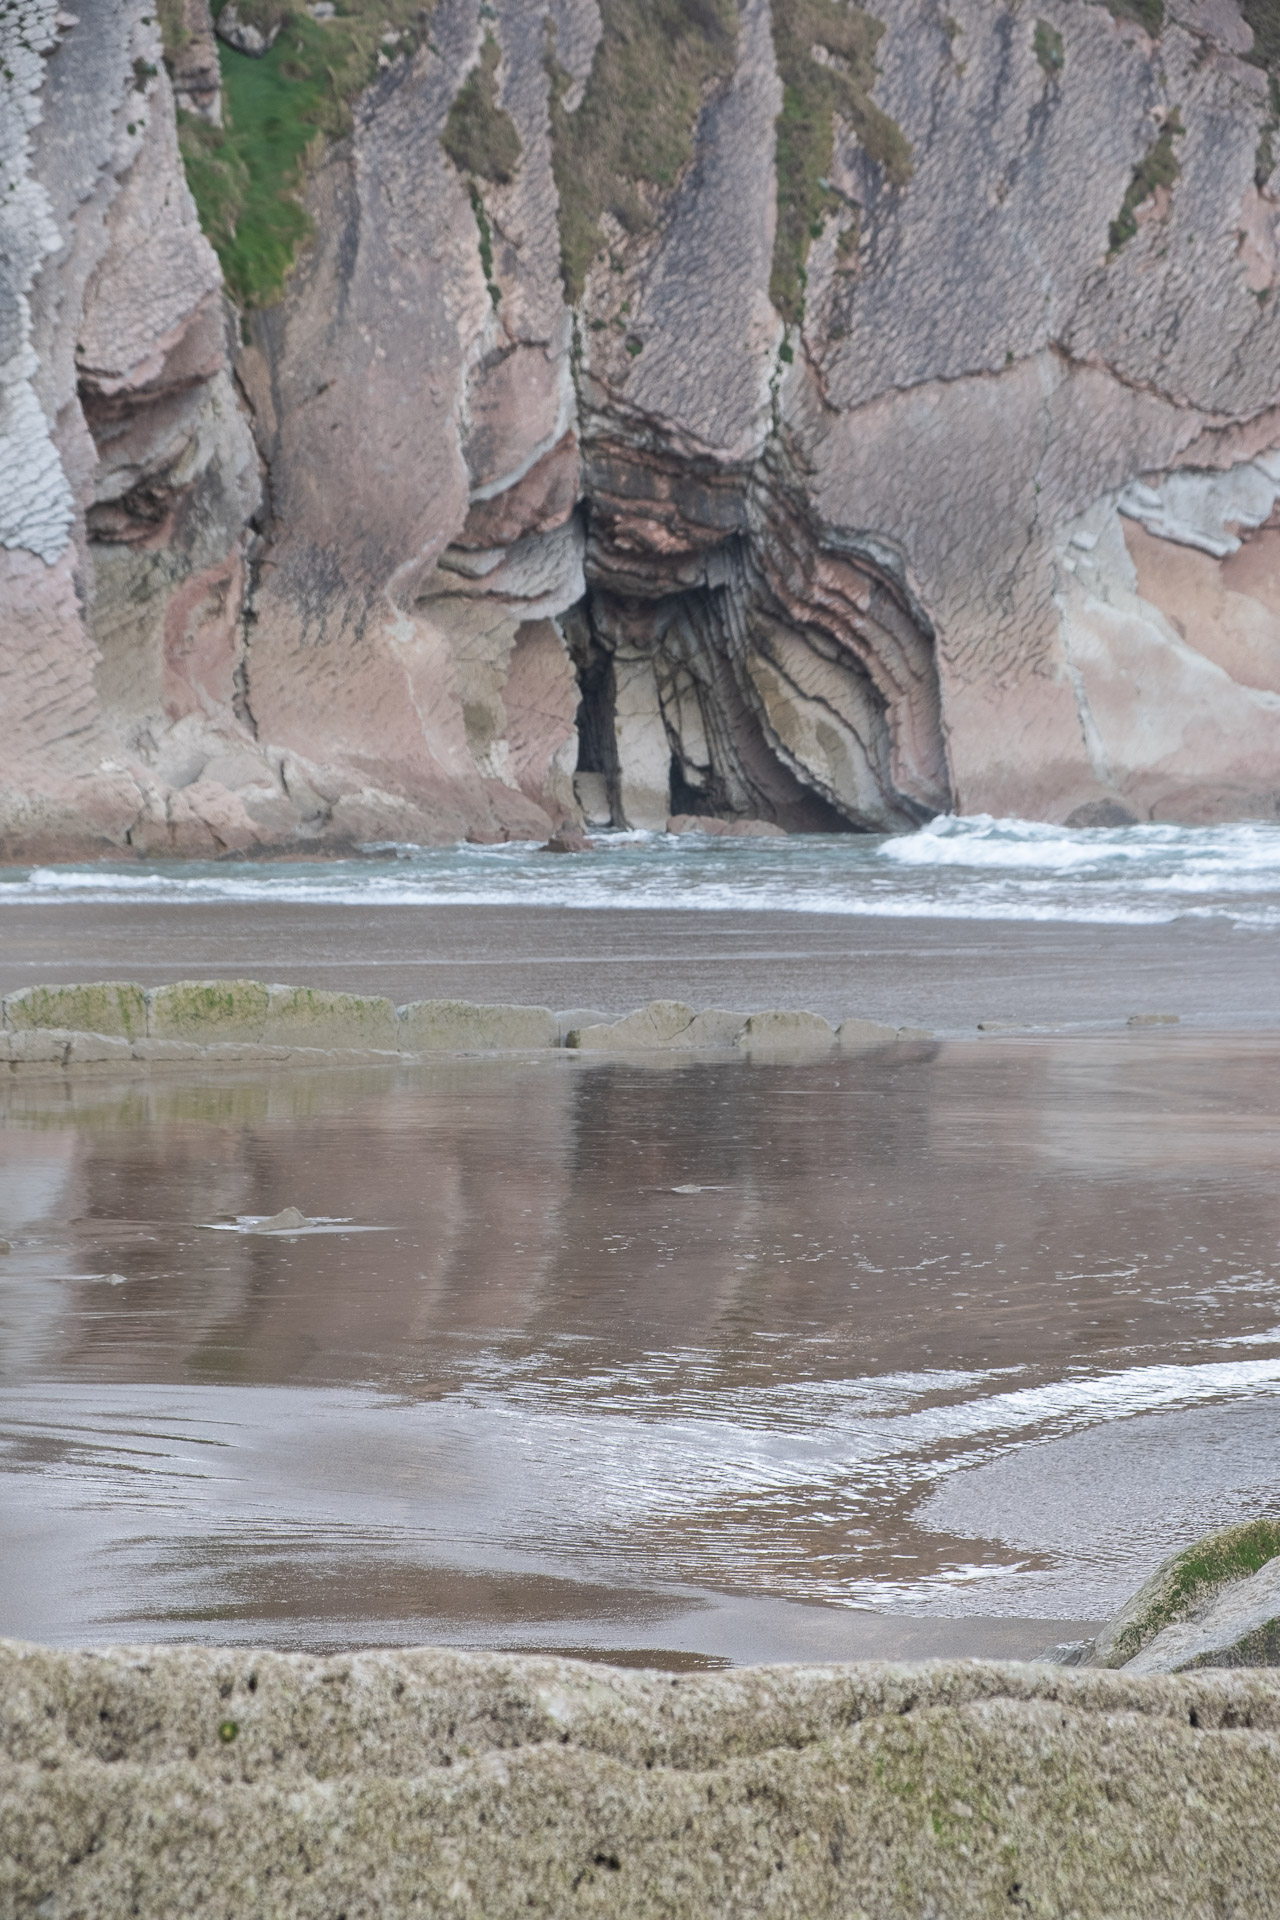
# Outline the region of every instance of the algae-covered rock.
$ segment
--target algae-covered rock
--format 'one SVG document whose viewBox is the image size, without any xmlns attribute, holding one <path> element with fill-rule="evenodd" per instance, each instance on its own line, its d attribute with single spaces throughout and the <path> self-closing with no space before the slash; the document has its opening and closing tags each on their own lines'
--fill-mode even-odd
<svg viewBox="0 0 1280 1920">
<path fill-rule="evenodd" d="M 1083 1664 L 1118 1669 L 1132 1661 L 1169 1627 L 1195 1621 L 1208 1614 L 1225 1588 L 1247 1580 L 1280 1553 L 1280 1520 L 1263 1518 L 1209 1534 L 1166 1559 L 1101 1632 Z"/>
<path fill-rule="evenodd" d="M 745 1024 L 736 1044 L 743 1049 L 755 1052 L 822 1052 L 835 1045 L 836 1035 L 830 1024 L 820 1016 L 807 1011 L 769 1010 L 751 1015 Z"/>
<path fill-rule="evenodd" d="M 407 1004 L 399 1009 L 400 1048 L 410 1052 L 511 1051 L 556 1047 L 559 1041 L 556 1017 L 550 1009 L 536 1006 L 487 1005 L 445 1000 L 430 1000 Z"/>
<path fill-rule="evenodd" d="M 267 1042 L 316 1048 L 349 1048 L 397 1050 L 401 1040 L 396 1010 L 389 999 L 313 989 L 308 987 L 278 985 L 269 987 L 264 1037 Z"/>
<path fill-rule="evenodd" d="M 977 1662 L 762 1669 L 692 1676 L 620 1671 L 550 1658 L 387 1650 L 328 1659 L 227 1649 L 166 1648 L 87 1653 L 0 1644 L 0 1909 L 105 1920 L 127 1913 L 300 1920 L 454 1914 L 736 1920 L 747 1914 L 799 1920 L 986 1920 L 1016 1912 L 1087 1920 L 1275 1912 L 1280 1872 L 1280 1675 L 1224 1674 L 1149 1679 Z"/>
<path fill-rule="evenodd" d="M 264 1037 L 269 1005 L 269 987 L 259 982 L 241 980 L 184 981 L 156 989 L 149 996 L 148 1038 L 190 1040 L 202 1045 L 261 1042 Z"/>
<path fill-rule="evenodd" d="M 104 982 L 78 985 L 36 985 L 9 994 L 3 1001 L 3 1023 L 10 1030 L 60 1029 L 139 1039 L 147 1033 L 147 1008 L 145 991 L 139 984 L 124 982 Z"/>
<path fill-rule="evenodd" d="M 1125 1671 L 1138 1674 L 1175 1673 L 1197 1668 L 1280 1666 L 1280 1557 L 1276 1557 L 1249 1578 L 1231 1581 L 1189 1619 L 1166 1626 L 1125 1666 Z"/>
</svg>

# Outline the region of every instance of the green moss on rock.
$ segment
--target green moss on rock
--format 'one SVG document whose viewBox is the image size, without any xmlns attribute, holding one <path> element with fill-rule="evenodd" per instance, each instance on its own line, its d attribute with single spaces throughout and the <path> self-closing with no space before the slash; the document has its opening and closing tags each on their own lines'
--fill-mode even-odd
<svg viewBox="0 0 1280 1920">
<path fill-rule="evenodd" d="M 1166 1560 L 1098 1637 L 1088 1664 L 1112 1668 L 1120 1667 L 1140 1653 L 1165 1627 L 1193 1618 L 1223 1586 L 1249 1577 L 1280 1553 L 1280 1520 L 1264 1518 L 1208 1535 Z"/>
<path fill-rule="evenodd" d="M 518 129 L 498 100 L 497 73 L 502 51 L 491 32 L 483 40 L 479 59 L 450 108 L 441 142 L 458 171 L 502 184 L 510 182 L 520 162 L 522 149 Z"/>
<path fill-rule="evenodd" d="M 320 156 L 328 140 L 349 130 L 351 101 L 373 80 L 380 51 L 410 52 L 424 36 L 429 7 L 420 0 L 346 0 L 335 18 L 315 22 L 301 7 L 292 10 L 271 0 L 238 6 L 241 17 L 265 28 L 283 19 L 278 37 L 264 56 L 252 57 L 220 44 L 224 125 L 220 129 L 184 112 L 179 114 L 179 143 L 203 228 L 217 250 L 229 291 L 244 308 L 267 305 L 279 298 L 301 246 L 310 237 L 311 223 L 299 200 L 307 164 Z"/>
<path fill-rule="evenodd" d="M 263 983 L 244 980 L 221 980 L 197 982 L 182 982 L 157 989 L 151 996 L 149 1028 L 151 1038 L 193 1041 L 201 1045 L 260 1042 L 264 1037 L 269 1005 L 269 990 Z"/>
<path fill-rule="evenodd" d="M 1131 20 L 1140 25 L 1153 39 L 1159 36 L 1164 22 L 1163 0 L 1106 0 L 1107 8 L 1117 20 Z"/>
<path fill-rule="evenodd" d="M 549 45 L 553 167 L 559 196 L 562 270 L 567 297 L 576 302 L 601 242 L 601 220 L 610 213 L 629 234 L 648 230 L 655 218 L 650 189 L 670 189 L 693 156 L 693 133 L 707 90 L 733 72 L 737 40 L 737 12 L 732 0 L 601 0 L 602 32 L 583 98 L 573 113 L 565 105 L 570 80 L 555 60 L 554 40 Z"/>
<path fill-rule="evenodd" d="M 263 1038 L 267 1044 L 286 1044 L 309 1047 L 396 1050 L 400 1044 L 396 1011 L 390 999 L 319 990 L 306 987 L 278 985 L 270 987 Z"/>
<path fill-rule="evenodd" d="M 1179 174 L 1180 167 L 1172 142 L 1186 132 L 1176 109 L 1167 118 L 1159 134 L 1135 170 L 1118 215 L 1111 223 L 1109 234 L 1110 247 L 1109 258 L 1113 258 L 1137 232 L 1137 209 L 1163 187 L 1171 189 Z"/>
<path fill-rule="evenodd" d="M 1047 78 L 1054 78 L 1062 71 L 1064 64 L 1064 45 L 1062 35 L 1047 21 L 1039 18 L 1034 25 L 1033 48 L 1037 60 Z"/>
<path fill-rule="evenodd" d="M 8 1030 L 58 1029 L 135 1039 L 143 1038 L 147 1030 L 147 1009 L 144 988 L 133 983 L 104 982 L 84 985 L 35 986 L 12 993 L 4 1000 L 4 1025 Z"/>
<path fill-rule="evenodd" d="M 486 210 L 480 181 L 504 185 L 513 179 L 523 152 L 517 127 L 498 101 L 497 71 L 501 58 L 501 47 L 490 32 L 483 39 L 479 57 L 451 106 L 440 141 L 453 164 L 467 179 L 468 191 L 477 228 L 480 259 L 486 286 L 495 309 L 501 302 L 501 290 L 495 277 L 492 229 Z"/>
<path fill-rule="evenodd" d="M 843 203 L 827 184 L 834 148 L 834 122 L 837 115 L 852 127 L 865 151 L 883 170 L 890 185 L 904 186 L 912 175 L 911 147 L 900 127 L 870 98 L 877 76 L 873 55 L 885 28 L 879 20 L 842 0 L 773 0 L 773 38 L 784 98 L 777 124 L 777 223 L 770 293 L 775 306 L 787 324 L 798 324 L 803 317 L 808 250 L 827 219 L 843 209 Z"/>
</svg>

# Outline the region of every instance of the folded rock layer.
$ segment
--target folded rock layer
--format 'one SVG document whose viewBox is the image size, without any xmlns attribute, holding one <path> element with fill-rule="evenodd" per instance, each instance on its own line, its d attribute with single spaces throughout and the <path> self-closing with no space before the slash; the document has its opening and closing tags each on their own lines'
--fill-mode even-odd
<svg viewBox="0 0 1280 1920">
<path fill-rule="evenodd" d="M 48 0 L 18 0 L 0 15 L 0 666 L 8 743 L 0 778 L 0 854 L 16 860 L 121 849 L 179 854 L 545 835 L 561 823 L 660 828 L 671 814 L 769 821 L 788 829 L 907 828 L 946 808 L 1093 825 L 1276 816 L 1280 798 L 1280 338 L 1271 35 L 1256 0 L 1174 0 L 1153 10 L 1049 0 L 1038 18 L 1011 4 L 882 0 L 874 15 L 840 1 L 440 0 L 384 43 L 341 137 L 312 139 L 300 188 L 309 237 L 272 304 L 234 311 L 183 173 L 182 154 L 231 130 L 246 71 L 287 89 L 290 36 L 346 31 L 330 9 L 238 8 L 269 52 L 214 41 L 203 0 L 171 5 L 167 46 L 148 0 L 103 0 L 74 17 Z M 195 174 L 209 231 L 225 247 L 206 175 Z"/>
</svg>

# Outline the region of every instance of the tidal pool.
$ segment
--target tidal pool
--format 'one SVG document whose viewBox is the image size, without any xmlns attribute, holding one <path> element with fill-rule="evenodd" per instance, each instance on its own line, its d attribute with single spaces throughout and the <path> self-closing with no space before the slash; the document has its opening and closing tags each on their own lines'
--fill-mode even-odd
<svg viewBox="0 0 1280 1920">
<path fill-rule="evenodd" d="M 179 1639 L 315 1647 L 424 1642 L 563 1650 L 659 1664 L 958 1653 L 1027 1655 L 1108 1615 L 1166 1552 L 1212 1526 L 1280 1507 L 1280 1037 L 1156 1032 L 932 1042 L 807 1063 L 740 1060 L 455 1059 L 422 1068 L 5 1086 L 0 1104 L 0 1477 L 0 1632 L 62 1644 Z M 323 1227 L 299 1234 L 245 1232 L 236 1224 L 293 1206 Z"/>
</svg>

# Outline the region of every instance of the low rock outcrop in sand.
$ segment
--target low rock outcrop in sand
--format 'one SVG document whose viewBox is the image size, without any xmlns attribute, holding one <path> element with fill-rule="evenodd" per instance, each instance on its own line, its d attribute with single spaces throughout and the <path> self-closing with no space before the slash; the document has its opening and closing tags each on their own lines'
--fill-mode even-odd
<svg viewBox="0 0 1280 1920">
<path fill-rule="evenodd" d="M 770 1010 L 753 1014 L 655 1000 L 615 1021 L 594 1011 L 442 1000 L 418 1001 L 396 1008 L 389 999 L 245 980 L 184 981 L 147 990 L 131 982 L 21 988 L 0 1001 L 0 1066 L 22 1075 L 81 1066 L 129 1066 L 142 1072 L 161 1066 L 413 1062 L 436 1054 L 524 1052 L 561 1047 L 584 1053 L 637 1054 L 721 1050 L 803 1057 L 838 1046 L 857 1050 L 931 1038 L 928 1031 L 851 1017 L 835 1029 L 812 1011 Z"/>
<path fill-rule="evenodd" d="M 1169 0 L 1154 38 L 1122 7 L 1044 0 L 1044 15 L 961 0 L 946 15 L 887 0 L 877 10 L 765 0 L 635 10 L 635 0 L 435 0 L 428 31 L 392 34 L 340 140 L 318 141 L 302 191 L 312 235 L 274 306 L 233 313 L 182 172 L 174 102 L 209 132 L 227 117 L 204 0 L 173 0 L 169 61 L 149 2 L 102 0 L 74 16 L 48 0 L 18 0 L 1 14 L 0 678 L 5 698 L 0 855 L 26 859 L 116 849 L 186 854 L 502 836 L 544 841 L 561 822 L 661 829 L 672 815 L 764 820 L 787 828 L 908 827 L 945 808 L 1093 824 L 1276 816 L 1280 783 L 1280 310 L 1269 38 L 1254 36 L 1255 0 Z M 315 6 L 306 31 L 338 30 L 332 9 Z M 444 135 L 465 100 L 467 137 Z"/>
</svg>

